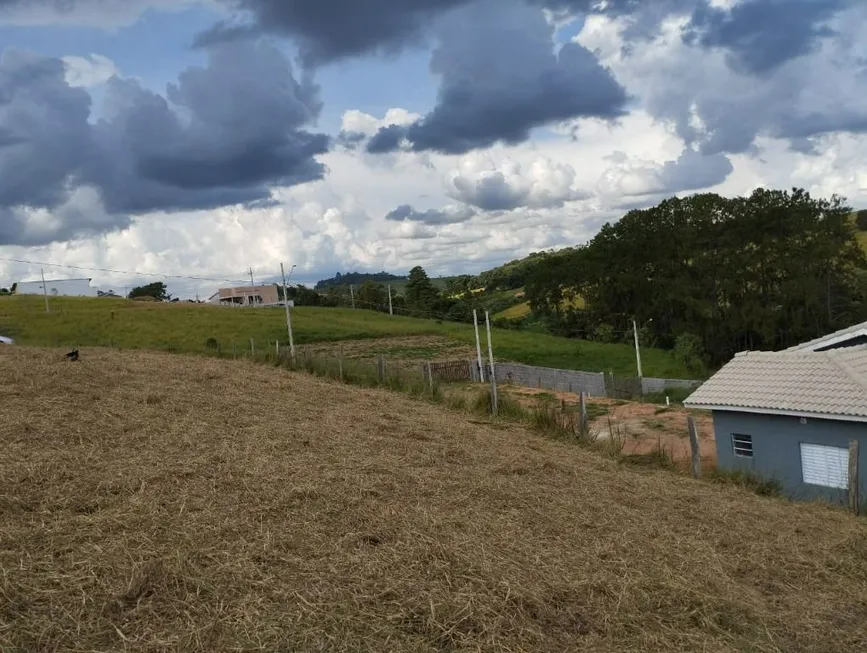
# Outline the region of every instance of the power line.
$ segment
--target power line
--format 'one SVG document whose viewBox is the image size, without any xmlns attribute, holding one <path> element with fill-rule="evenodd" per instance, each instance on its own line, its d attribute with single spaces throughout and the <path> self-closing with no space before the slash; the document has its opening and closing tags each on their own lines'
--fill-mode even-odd
<svg viewBox="0 0 867 653">
<path fill-rule="evenodd" d="M 187 275 L 175 275 L 159 273 L 150 273 L 135 271 L 129 271 L 62 264 L 44 262 L 13 258 L 0 257 L 0 261 L 42 266 L 71 269 L 82 271 L 110 273 L 130 276 L 151 277 L 157 277 L 167 279 L 182 279 L 200 281 L 227 282 L 234 283 L 243 281 L 239 279 L 219 278 L 204 277 Z"/>
</svg>

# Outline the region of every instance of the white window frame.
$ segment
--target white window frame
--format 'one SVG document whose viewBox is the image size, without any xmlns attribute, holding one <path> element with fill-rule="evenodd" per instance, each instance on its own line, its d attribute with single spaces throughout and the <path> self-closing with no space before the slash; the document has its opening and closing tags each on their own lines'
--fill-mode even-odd
<svg viewBox="0 0 867 653">
<path fill-rule="evenodd" d="M 802 479 L 805 484 L 834 489 L 848 489 L 848 478 L 849 448 L 805 442 L 801 442 L 799 447 L 802 473 Z"/>
<path fill-rule="evenodd" d="M 731 443 L 734 456 L 740 458 L 754 458 L 753 437 L 751 434 L 735 433 L 731 433 Z M 749 453 L 745 453 L 747 450 L 744 438 L 748 438 L 749 448 Z M 739 447 L 738 439 L 742 439 Z"/>
</svg>

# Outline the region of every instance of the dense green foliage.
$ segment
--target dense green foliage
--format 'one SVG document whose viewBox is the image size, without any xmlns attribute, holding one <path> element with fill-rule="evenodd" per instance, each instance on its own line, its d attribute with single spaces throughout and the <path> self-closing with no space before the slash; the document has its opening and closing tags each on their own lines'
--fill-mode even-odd
<svg viewBox="0 0 867 653">
<path fill-rule="evenodd" d="M 857 228 L 862 231 L 867 231 L 867 210 L 861 210 L 856 213 L 855 216 Z"/>
<path fill-rule="evenodd" d="M 319 306 L 323 305 L 323 296 L 314 290 L 308 288 L 302 284 L 299 284 L 287 287 L 286 294 L 290 300 L 294 302 L 295 306 Z M 283 288 L 281 284 L 275 284 L 278 293 L 278 297 L 282 302 L 283 298 Z"/>
<path fill-rule="evenodd" d="M 167 292 L 167 285 L 163 282 L 153 282 L 153 283 L 133 288 L 128 295 L 129 299 L 133 299 L 143 297 L 151 297 L 158 300 L 167 301 L 171 299 L 171 297 Z"/>
<path fill-rule="evenodd" d="M 728 199 L 711 193 L 667 200 L 654 208 L 632 211 L 614 224 L 606 224 L 586 246 L 552 258 L 537 266 L 527 285 L 527 296 L 535 313 L 545 316 L 556 331 L 570 335 L 629 342 L 633 318 L 642 326 L 642 340 L 670 349 L 678 346 L 682 362 L 720 364 L 742 349 L 779 349 L 864 320 L 867 260 L 855 237 L 849 209 L 839 198 L 815 199 L 802 190 L 768 191 L 759 189 L 749 197 Z M 567 302 L 579 296 L 585 299 L 585 309 L 570 308 Z"/>
<path fill-rule="evenodd" d="M 43 298 L 36 296 L 11 296 L 0 298 L 0 334 L 14 338 L 21 345 L 66 346 L 107 346 L 187 352 L 201 352 L 214 347 L 211 337 L 224 352 L 249 350 L 251 337 L 258 350 L 277 340 L 286 343 L 287 335 L 284 310 L 280 307 L 234 308 L 198 304 L 154 302 L 150 303 L 104 298 L 53 298 L 51 313 L 46 313 Z M 405 317 L 358 309 L 303 307 L 292 310 L 295 341 L 297 345 L 387 337 L 439 336 L 474 349 L 475 343 L 473 325 Z M 493 341 L 496 359 L 552 367 L 593 371 L 613 371 L 619 375 L 635 375 L 634 351 L 629 345 L 596 343 L 520 331 L 494 330 Z M 688 373 L 669 352 L 653 349 L 642 349 L 645 375 L 685 379 Z"/>
<path fill-rule="evenodd" d="M 357 286 L 367 282 L 384 282 L 404 280 L 407 278 L 382 271 L 378 273 L 364 273 L 352 272 L 344 274 L 338 272 L 334 277 L 318 281 L 314 287 L 315 290 L 324 291 L 331 287 L 346 286 Z"/>
<path fill-rule="evenodd" d="M 560 257 L 572 250 L 570 249 L 556 251 L 540 252 L 533 252 L 524 258 L 511 261 L 503 265 L 481 273 L 476 279 L 477 287 L 483 287 L 488 291 L 511 290 L 523 287 L 532 273 L 542 264 L 546 263 L 554 257 Z"/>
</svg>

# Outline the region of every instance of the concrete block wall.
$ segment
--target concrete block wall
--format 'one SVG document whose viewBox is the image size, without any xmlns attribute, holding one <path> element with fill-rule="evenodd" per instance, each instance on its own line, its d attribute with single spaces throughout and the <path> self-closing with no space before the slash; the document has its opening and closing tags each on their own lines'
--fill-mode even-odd
<svg viewBox="0 0 867 653">
<path fill-rule="evenodd" d="M 644 394 L 651 394 L 664 392 L 671 389 L 694 389 L 700 386 L 702 382 L 695 380 L 671 379 L 650 378 L 646 377 L 642 379 L 642 389 Z"/>
<path fill-rule="evenodd" d="M 604 374 L 542 367 L 503 362 L 496 364 L 497 380 L 498 384 L 509 384 L 525 387 L 546 389 L 560 392 L 587 393 L 588 396 L 603 397 L 607 396 Z M 674 388 L 697 388 L 702 381 L 673 379 L 663 379 L 646 377 L 641 380 L 644 394 L 662 392 Z M 477 361 L 471 360 L 470 365 L 474 381 L 479 381 L 479 370 Z M 489 372 L 489 366 L 486 365 L 486 379 Z"/>
<path fill-rule="evenodd" d="M 592 373 L 524 365 L 512 363 L 496 363 L 497 383 L 506 385 L 511 384 L 526 387 L 540 388 L 562 392 L 586 393 L 590 396 L 605 397 L 604 375 L 600 373 Z"/>
</svg>

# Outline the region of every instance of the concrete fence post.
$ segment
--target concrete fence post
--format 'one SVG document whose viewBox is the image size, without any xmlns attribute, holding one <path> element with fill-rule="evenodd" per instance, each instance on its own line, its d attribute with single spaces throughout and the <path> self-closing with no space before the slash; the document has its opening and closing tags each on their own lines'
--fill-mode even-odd
<svg viewBox="0 0 867 653">
<path fill-rule="evenodd" d="M 694 419 L 692 416 L 688 416 L 687 420 L 689 435 L 689 441 L 691 453 L 691 472 L 693 477 L 698 479 L 701 475 L 701 461 L 697 427 Z"/>
<path fill-rule="evenodd" d="M 856 440 L 851 440 L 849 444 L 848 479 L 848 494 L 850 511 L 857 516 L 860 511 L 859 480 L 859 442 Z"/>
</svg>

